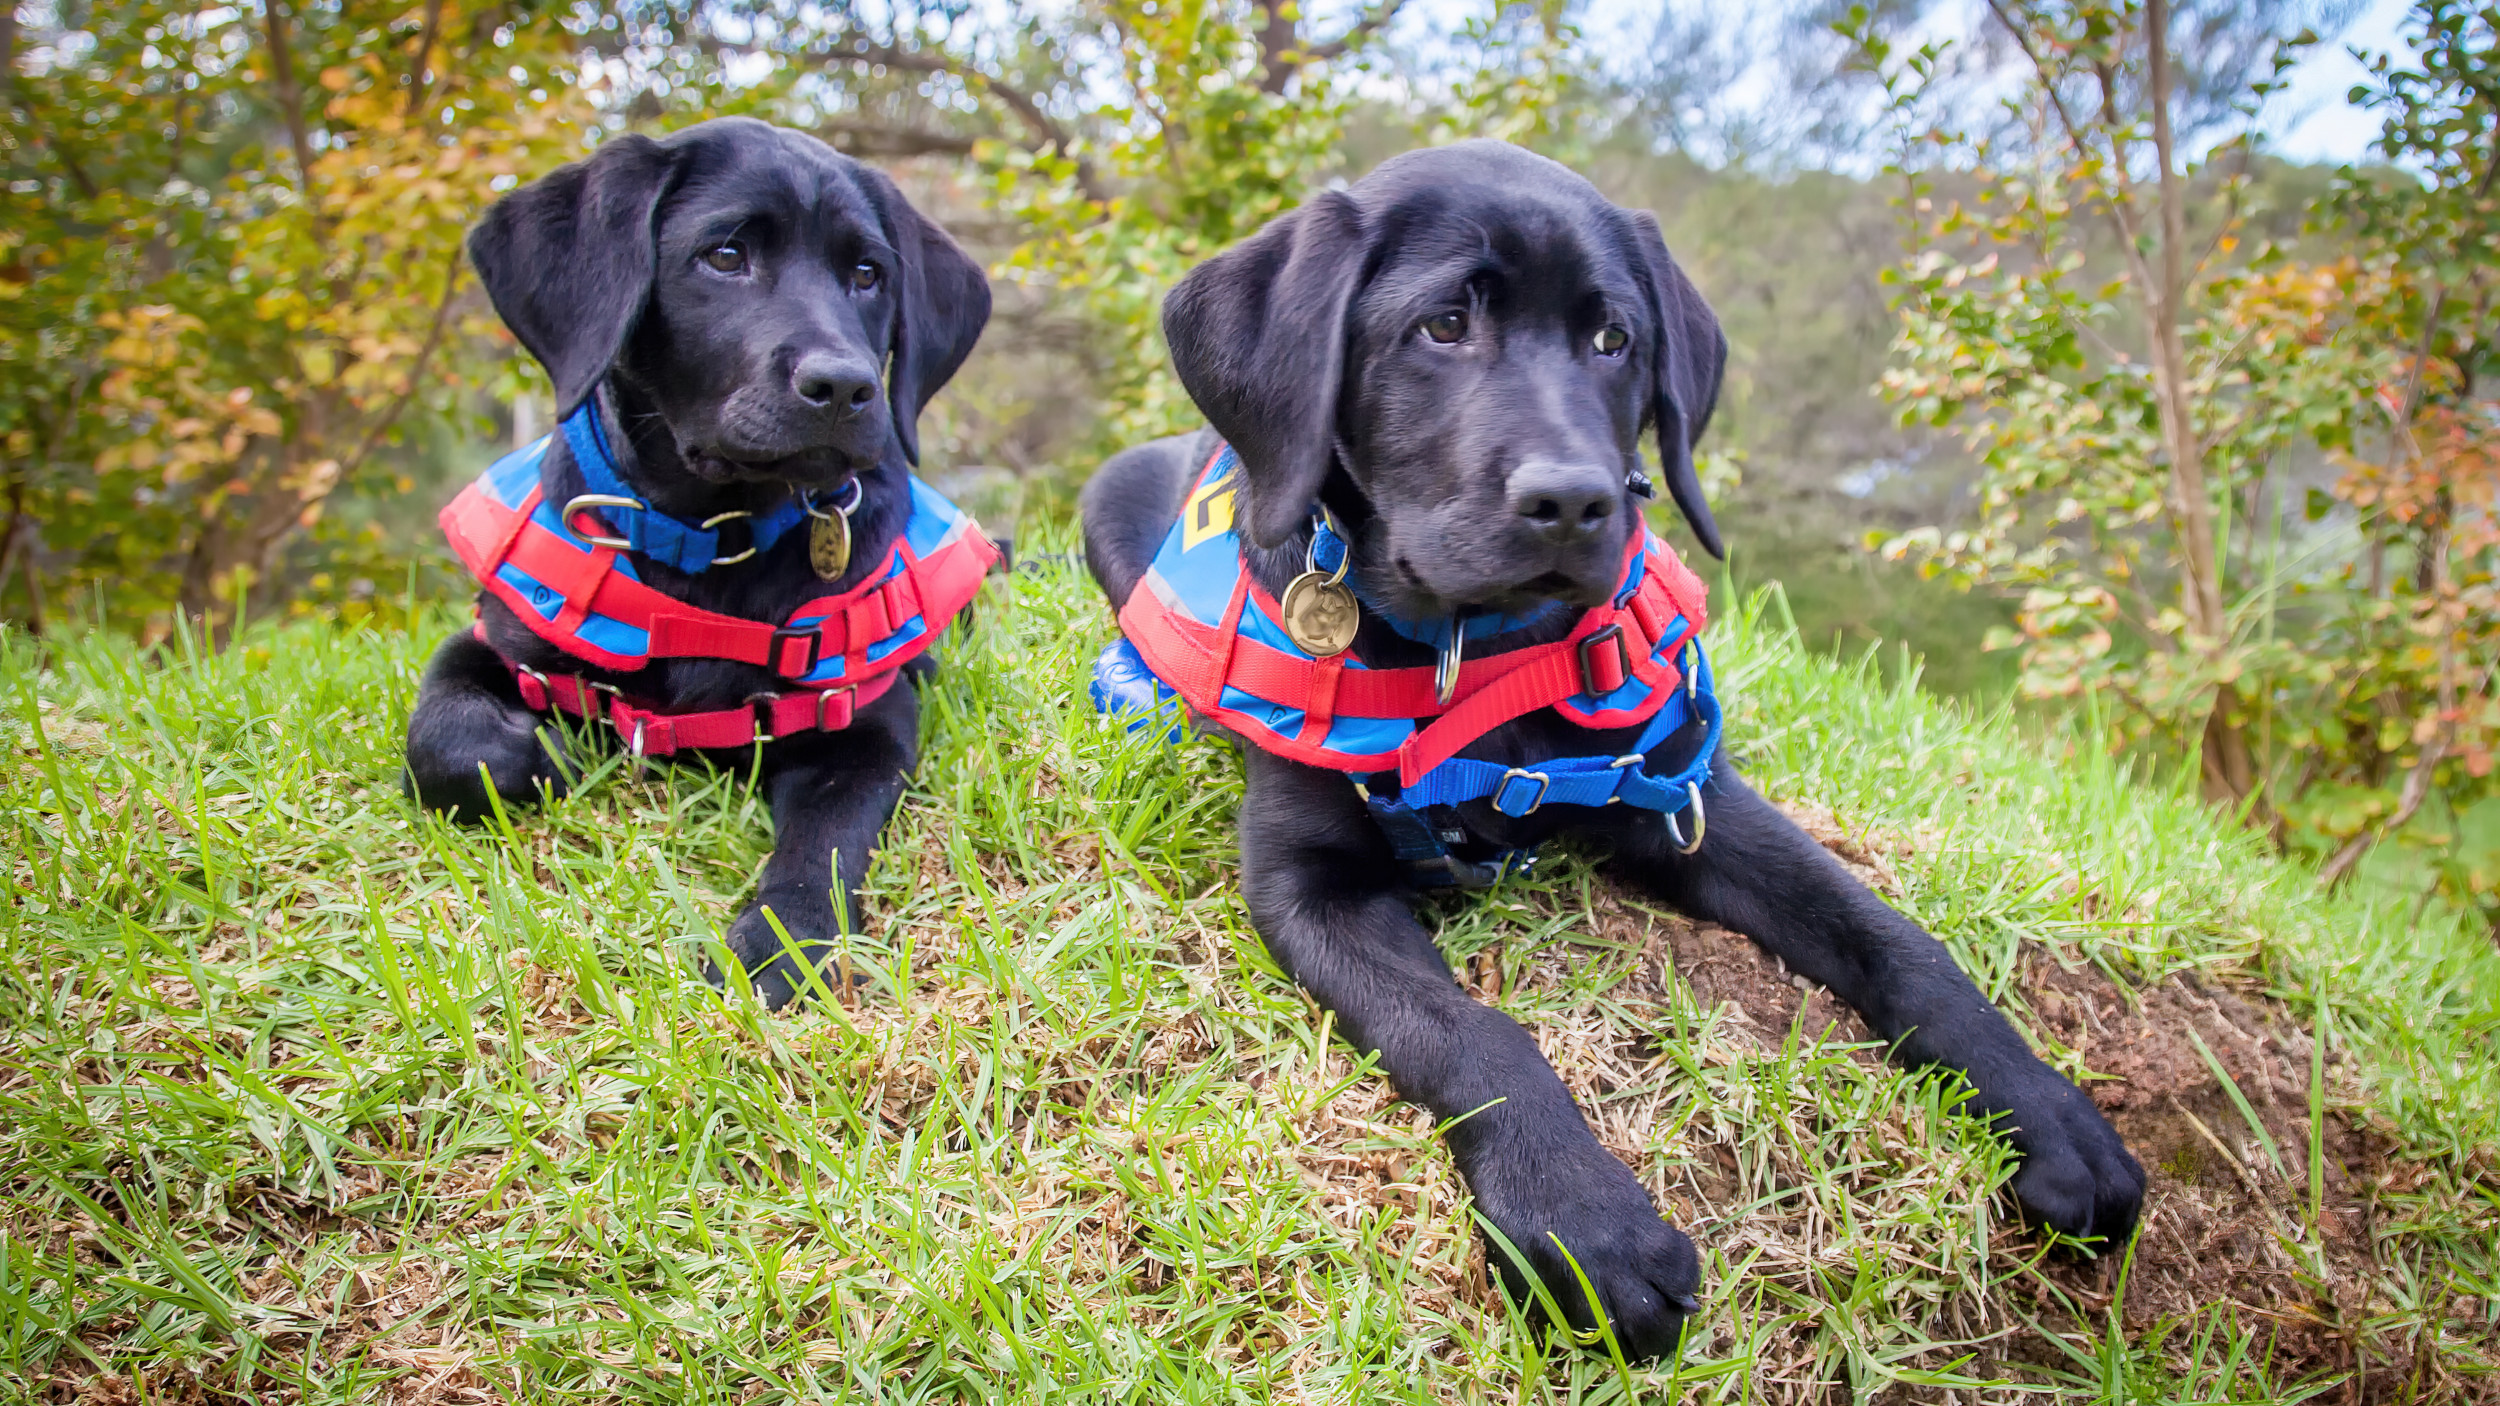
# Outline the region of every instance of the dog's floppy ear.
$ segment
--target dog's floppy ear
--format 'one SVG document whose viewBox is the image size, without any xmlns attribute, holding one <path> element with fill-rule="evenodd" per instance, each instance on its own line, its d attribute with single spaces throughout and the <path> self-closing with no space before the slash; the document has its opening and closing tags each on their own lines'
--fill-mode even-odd
<svg viewBox="0 0 2500 1406">
<path fill-rule="evenodd" d="M 898 305 L 888 375 L 888 393 L 893 429 L 909 462 L 918 465 L 917 418 L 921 409 L 952 377 L 972 351 L 990 316 L 992 302 L 984 271 L 940 227 L 918 212 L 884 173 L 864 166 L 858 168 L 879 208 L 887 238 L 901 260 L 896 282 Z"/>
<path fill-rule="evenodd" d="M 655 273 L 655 212 L 676 168 L 676 155 L 648 137 L 625 135 L 611 139 L 586 160 L 564 166 L 496 202 L 469 237 L 469 256 L 497 312 L 527 350 L 544 365 L 556 390 L 559 420 L 577 408 L 609 370 L 645 309 Z"/>
<path fill-rule="evenodd" d="M 1255 544 L 1274 548 L 1306 519 L 1331 463 L 1345 351 L 1347 311 L 1368 256 L 1360 208 L 1341 192 L 1325 192 L 1231 250 L 1195 267 L 1168 295 L 1162 312 L 1166 339 L 1179 377 L 1202 413 L 1242 460 L 1246 496 L 1237 513 Z"/>
<path fill-rule="evenodd" d="M 1715 558 L 1725 558 L 1722 542 L 1698 478 L 1692 454 L 1715 408 L 1726 360 L 1726 342 L 1717 319 L 1701 295 L 1668 254 L 1657 219 L 1646 211 L 1634 214 L 1634 236 L 1646 270 L 1655 343 L 1649 350 L 1654 379 L 1650 417 L 1656 427 L 1663 473 L 1670 493 L 1702 546 Z"/>
</svg>

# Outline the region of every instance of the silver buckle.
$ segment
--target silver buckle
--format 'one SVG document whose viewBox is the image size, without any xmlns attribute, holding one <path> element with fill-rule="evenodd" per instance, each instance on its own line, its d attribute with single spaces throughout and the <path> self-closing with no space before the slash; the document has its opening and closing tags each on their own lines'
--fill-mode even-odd
<svg viewBox="0 0 2500 1406">
<path fill-rule="evenodd" d="M 1512 766 L 1506 770 L 1491 799 L 1497 812 L 1515 818 L 1523 818 L 1540 808 L 1546 795 L 1550 791 L 1551 779 L 1549 774 L 1539 771 L 1532 771 Z M 1539 783 L 1539 790 L 1529 806 L 1514 815 L 1500 804 L 1510 782 L 1515 779 L 1533 779 Z"/>
<path fill-rule="evenodd" d="M 818 691 L 816 708 L 815 727 L 819 732 L 830 731 L 826 721 L 827 706 L 831 698 L 838 694 L 849 694 L 854 692 L 854 685 Z"/>
<path fill-rule="evenodd" d="M 1688 844 L 1673 813 L 1662 813 L 1664 821 L 1679 852 L 1686 855 L 1694 854 L 1702 844 L 1706 829 L 1706 814 L 1697 782 L 1687 782 L 1689 806 L 1695 821 L 1692 837 Z"/>
<path fill-rule="evenodd" d="M 628 509 L 639 512 L 647 510 L 645 504 L 633 498 L 616 495 L 587 493 L 575 496 L 565 504 L 561 514 L 561 522 L 566 531 L 576 531 L 572 523 L 579 511 L 594 507 L 608 507 Z M 627 539 L 581 533 L 584 540 L 594 545 L 630 551 L 633 545 Z"/>
<path fill-rule="evenodd" d="M 761 745 L 775 740 L 769 729 L 769 711 L 782 695 L 776 692 L 763 692 L 748 696 L 744 701 L 749 709 L 754 728 L 754 744 Z"/>
</svg>

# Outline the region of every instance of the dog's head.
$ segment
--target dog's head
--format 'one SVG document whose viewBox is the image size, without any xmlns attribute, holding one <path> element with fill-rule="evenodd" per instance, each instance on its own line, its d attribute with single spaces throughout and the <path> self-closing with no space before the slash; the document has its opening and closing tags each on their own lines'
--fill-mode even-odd
<svg viewBox="0 0 2500 1406">
<path fill-rule="evenodd" d="M 1665 482 L 1706 550 L 1722 551 L 1691 457 L 1717 396 L 1726 347 L 1713 314 L 1669 256 L 1654 217 L 1617 208 L 1565 167 L 1500 142 L 1472 142 L 1395 157 L 1346 191 L 1325 193 L 1184 277 L 1164 306 L 1166 336 L 1184 385 L 1246 467 L 1241 519 L 1254 543 L 1272 548 L 1290 537 L 1319 500 L 1356 524 L 1357 570 L 1368 591 L 1397 615 L 1432 619 L 1466 608 L 1513 610 L 1554 599 L 1591 607 L 1612 591 L 1637 516 L 1627 484 L 1642 431 L 1656 427 Z"/>
<path fill-rule="evenodd" d="M 814 137 L 747 119 L 717 119 L 656 139 L 626 135 L 502 199 L 470 236 L 469 254 L 500 316 L 552 377 L 561 415 L 569 414 L 612 374 L 661 414 L 684 472 L 704 483 L 777 482 L 822 489 L 879 463 L 895 445 L 917 463 L 916 414 L 970 354 L 991 304 L 983 273 L 940 229 L 913 209 L 885 175 L 837 153 Z"/>
</svg>

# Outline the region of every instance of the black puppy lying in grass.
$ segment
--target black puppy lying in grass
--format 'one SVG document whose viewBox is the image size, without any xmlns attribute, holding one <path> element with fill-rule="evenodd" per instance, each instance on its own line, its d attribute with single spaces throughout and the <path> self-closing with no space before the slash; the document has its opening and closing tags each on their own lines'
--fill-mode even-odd
<svg viewBox="0 0 2500 1406">
<path fill-rule="evenodd" d="M 1881 902 L 1740 779 L 1723 747 L 1700 649 L 1701 585 L 1641 523 L 1640 434 L 1656 429 L 1667 486 L 1705 548 L 1721 550 L 1690 456 L 1714 405 L 1725 354 L 1715 317 L 1669 257 L 1654 219 L 1615 208 L 1565 167 L 1498 143 L 1472 143 L 1395 158 L 1345 192 L 1324 194 L 1188 275 L 1166 301 L 1165 327 L 1178 371 L 1212 430 L 1136 447 L 1105 463 L 1082 496 L 1088 559 L 1127 635 L 1097 668 L 1096 697 L 1113 708 L 1173 695 L 1251 745 L 1240 833 L 1249 911 L 1272 953 L 1411 1099 L 1441 1117 L 1513 1294 L 1529 1293 L 1521 1259 L 1578 1328 L 1596 1325 L 1582 1276 L 1627 1355 L 1671 1353 L 1700 1286 L 1694 1246 L 1661 1218 L 1635 1175 L 1601 1146 L 1524 1029 L 1465 994 L 1408 905 L 1415 885 L 1488 883 L 1542 841 L 1569 831 L 1601 839 L 1615 875 L 1685 912 L 1741 932 L 1853 1005 L 1908 1064 L 1957 1068 L 2023 1160 L 2011 1187 L 2027 1214 L 2067 1234 L 2121 1245 L 2139 1217 L 2143 1171 L 2088 1097 L 2038 1059 L 1935 939 Z"/>
<path fill-rule="evenodd" d="M 845 922 L 831 892 L 838 883 L 848 911 L 917 754 L 917 698 L 901 681 L 976 591 L 995 552 L 971 521 L 915 479 L 917 412 L 969 355 L 991 308 L 982 271 L 884 177 L 804 134 L 725 118 L 657 140 L 626 136 L 498 202 L 471 237 L 470 255 L 499 313 L 554 381 L 563 433 L 499 462 L 444 513 L 445 532 L 482 584 L 477 627 L 447 640 L 430 663 L 409 725 L 406 781 L 422 803 L 476 820 L 488 811 L 487 787 L 509 805 L 566 789 L 568 762 L 546 723 L 554 710 L 613 724 L 619 743 L 639 757 L 705 752 L 743 762 L 757 746 L 777 838 L 756 899 L 728 929 L 725 946 L 773 1006 L 794 996 Z"/>
</svg>

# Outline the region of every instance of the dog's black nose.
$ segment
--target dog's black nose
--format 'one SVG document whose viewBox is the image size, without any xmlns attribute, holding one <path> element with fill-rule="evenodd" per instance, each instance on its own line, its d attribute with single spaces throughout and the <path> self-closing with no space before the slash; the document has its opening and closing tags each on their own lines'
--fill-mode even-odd
<svg viewBox="0 0 2500 1406">
<path fill-rule="evenodd" d="M 814 407 L 853 415 L 866 408 L 875 397 L 879 385 L 873 370 L 852 359 L 819 350 L 801 356 L 793 369 L 793 390 L 799 398 Z"/>
<path fill-rule="evenodd" d="M 1622 474 L 1595 465 L 1534 462 L 1524 464 L 1509 477 L 1508 500 L 1512 510 L 1538 535 L 1568 541 L 1596 531 L 1615 513 L 1623 488 Z"/>
</svg>

